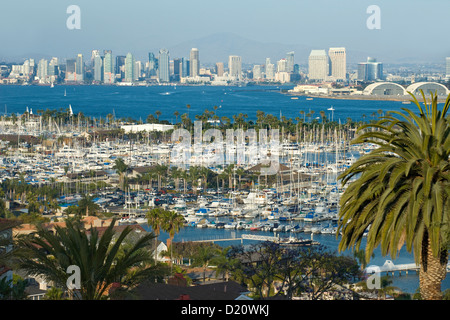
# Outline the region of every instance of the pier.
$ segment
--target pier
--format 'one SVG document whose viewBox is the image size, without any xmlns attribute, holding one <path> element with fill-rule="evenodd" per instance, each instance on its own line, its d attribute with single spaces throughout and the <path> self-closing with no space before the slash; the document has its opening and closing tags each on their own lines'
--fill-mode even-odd
<svg viewBox="0 0 450 320">
<path fill-rule="evenodd" d="M 393 276 L 396 271 L 398 271 L 401 276 L 402 271 L 403 272 L 408 275 L 408 271 L 416 271 L 416 272 L 420 270 L 420 266 L 415 263 L 401 264 L 396 265 L 390 260 L 386 260 L 384 264 L 381 266 L 371 265 L 369 266 L 364 270 L 366 274 L 380 273 L 385 272 L 388 274 L 391 273 Z M 450 273 L 450 262 L 449 262 L 446 269 L 448 273 L 449 271 Z"/>
</svg>

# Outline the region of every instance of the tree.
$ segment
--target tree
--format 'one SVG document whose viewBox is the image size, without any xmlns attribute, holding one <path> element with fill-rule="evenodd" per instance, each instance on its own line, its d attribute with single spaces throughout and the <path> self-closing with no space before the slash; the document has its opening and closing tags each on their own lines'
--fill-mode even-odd
<svg viewBox="0 0 450 320">
<path fill-rule="evenodd" d="M 207 268 L 213 260 L 219 253 L 218 249 L 214 247 L 210 246 L 204 246 L 199 248 L 193 258 L 193 266 L 199 266 L 203 268 L 203 282 L 207 281 L 206 280 L 206 272 Z"/>
<path fill-rule="evenodd" d="M 107 293 L 107 289 L 115 282 L 129 288 L 146 278 L 154 277 L 157 269 L 147 266 L 152 260 L 148 247 L 150 242 L 155 236 L 151 233 L 145 234 L 129 248 L 125 252 L 120 249 L 125 240 L 132 230 L 128 225 L 119 235 L 114 231 L 115 219 L 101 236 L 96 227 L 90 229 L 89 234 L 78 225 L 67 221 L 65 227 L 56 226 L 55 232 L 39 227 L 37 233 L 20 240 L 20 267 L 29 275 L 42 277 L 48 281 L 53 281 L 56 287 L 65 288 L 69 276 L 66 272 L 69 266 L 78 266 L 80 270 L 80 281 L 81 287 L 75 297 L 85 300 L 99 300 Z"/>
<path fill-rule="evenodd" d="M 122 189 L 124 188 L 124 177 L 126 173 L 128 170 L 128 166 L 127 166 L 122 158 L 117 158 L 115 161 L 115 163 L 114 168 L 119 175 L 119 183 Z"/>
<path fill-rule="evenodd" d="M 148 223 L 148 224 L 152 229 L 155 235 L 155 250 L 157 250 L 157 243 L 158 237 L 160 233 L 162 224 L 164 223 L 164 210 L 161 208 L 155 208 L 147 212 L 146 216 Z M 157 259 L 157 251 L 155 255 L 156 261 Z"/>
<path fill-rule="evenodd" d="M 89 194 L 84 194 L 82 198 L 82 199 L 79 200 L 78 205 L 78 213 L 81 215 L 85 214 L 87 216 L 92 215 L 90 216 L 95 216 L 97 211 L 100 209 L 100 206 L 94 202 L 93 197 L 88 195 Z"/>
<path fill-rule="evenodd" d="M 368 229 L 367 241 L 365 249 L 367 262 L 375 247 L 380 246 L 383 255 L 389 254 L 395 258 L 403 244 L 409 252 L 413 252 L 416 263 L 420 265 L 420 292 L 423 299 L 428 300 L 441 299 L 441 282 L 445 278 L 448 255 L 447 251 L 450 237 L 450 161 L 450 119 L 447 115 L 450 103 L 450 94 L 447 98 L 442 110 L 438 110 L 437 96 L 431 93 L 431 104 L 427 103 L 423 91 L 424 109 L 413 94 L 413 101 L 419 110 L 418 114 L 404 107 L 403 112 L 391 111 L 374 123 L 364 125 L 358 129 L 360 134 L 352 143 L 373 143 L 380 146 L 359 159 L 339 177 L 344 185 L 348 185 L 340 201 L 341 207 L 338 231 L 343 233 L 338 249 L 355 248 L 359 250 L 364 232 Z"/>
</svg>

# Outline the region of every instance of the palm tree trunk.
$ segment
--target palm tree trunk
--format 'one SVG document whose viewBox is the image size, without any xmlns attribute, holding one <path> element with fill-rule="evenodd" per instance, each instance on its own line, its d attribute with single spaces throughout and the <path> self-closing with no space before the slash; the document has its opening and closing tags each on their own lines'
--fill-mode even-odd
<svg viewBox="0 0 450 320">
<path fill-rule="evenodd" d="M 446 250 L 441 250 L 439 256 L 435 257 L 432 252 L 430 240 L 426 234 L 422 243 L 422 253 L 420 271 L 420 292 L 423 300 L 442 300 L 441 283 L 446 276 L 446 266 L 448 258 Z"/>
</svg>

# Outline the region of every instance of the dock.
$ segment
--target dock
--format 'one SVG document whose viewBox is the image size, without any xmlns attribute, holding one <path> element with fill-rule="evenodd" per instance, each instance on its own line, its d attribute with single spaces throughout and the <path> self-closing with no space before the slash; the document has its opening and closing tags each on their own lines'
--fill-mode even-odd
<svg viewBox="0 0 450 320">
<path fill-rule="evenodd" d="M 405 274 L 408 274 L 408 271 L 416 271 L 416 272 L 420 270 L 420 266 L 415 263 L 401 264 L 395 265 L 392 260 L 386 260 L 384 264 L 381 266 L 371 265 L 364 269 L 364 270 L 366 274 L 381 273 L 386 272 L 388 275 L 390 272 L 393 276 L 396 271 L 401 275 L 402 272 L 405 272 Z M 449 261 L 446 268 L 447 272 L 450 272 L 450 263 Z"/>
</svg>

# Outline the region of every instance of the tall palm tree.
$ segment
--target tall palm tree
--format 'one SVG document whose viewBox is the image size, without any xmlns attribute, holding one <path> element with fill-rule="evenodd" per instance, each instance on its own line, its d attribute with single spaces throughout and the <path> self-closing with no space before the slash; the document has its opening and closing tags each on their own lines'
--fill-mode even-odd
<svg viewBox="0 0 450 320">
<path fill-rule="evenodd" d="M 169 233 L 170 242 L 171 262 L 172 260 L 172 242 L 175 235 L 184 225 L 184 217 L 181 215 L 174 211 L 164 211 L 163 216 L 164 214 L 162 228 L 164 231 Z"/>
<path fill-rule="evenodd" d="M 80 284 L 79 295 L 73 296 L 85 300 L 101 300 L 108 288 L 114 283 L 133 285 L 152 275 L 156 269 L 147 266 L 152 260 L 150 252 L 147 248 L 154 235 L 149 233 L 141 237 L 129 248 L 125 251 L 120 251 L 122 244 L 132 230 L 128 225 L 119 235 L 114 230 L 115 221 L 114 220 L 101 236 L 96 228 L 90 228 L 90 235 L 78 225 L 66 220 L 66 227 L 55 227 L 55 234 L 49 230 L 39 227 L 37 234 L 25 238 L 20 240 L 20 267 L 30 275 L 41 276 L 48 281 L 54 282 L 57 287 L 66 288 L 67 282 L 69 276 L 66 272 L 69 266 L 78 266 L 80 271 Z"/>
<path fill-rule="evenodd" d="M 341 199 L 339 231 L 343 233 L 339 247 L 340 251 L 353 246 L 359 250 L 364 231 L 369 228 L 365 250 L 368 262 L 375 247 L 380 246 L 383 255 L 389 254 L 395 258 L 404 243 L 409 252 L 413 252 L 416 263 L 420 265 L 420 289 L 423 299 L 441 299 L 441 283 L 446 275 L 446 266 L 448 259 L 448 247 L 450 236 L 450 119 L 447 113 L 450 105 L 450 94 L 441 110 L 438 110 L 437 96 L 431 94 L 431 106 L 427 102 L 423 91 L 424 109 L 413 94 L 413 101 L 419 110 L 418 114 L 405 108 L 402 112 L 393 111 L 380 118 L 378 122 L 362 126 L 359 130 L 361 134 L 352 143 L 373 143 L 380 146 L 368 154 L 364 155 L 339 177 L 348 186 Z"/>
<path fill-rule="evenodd" d="M 88 195 L 89 194 L 84 194 L 82 198 L 82 199 L 79 200 L 78 205 L 78 211 L 81 216 L 84 212 L 86 216 L 93 215 L 95 216 L 96 212 L 100 209 L 100 206 L 94 202 L 93 197 Z"/>
<path fill-rule="evenodd" d="M 128 170 L 128 166 L 127 166 L 122 158 L 117 158 L 115 161 L 115 163 L 114 168 L 119 175 L 119 183 L 122 189 L 124 188 L 124 178 L 125 174 Z"/>
<path fill-rule="evenodd" d="M 153 232 L 155 235 L 155 250 L 156 254 L 155 255 L 157 261 L 157 251 L 156 253 L 158 236 L 160 235 L 161 227 L 164 222 L 164 211 L 163 209 L 158 207 L 150 210 L 147 212 L 146 216 L 148 223 L 148 225 L 152 228 Z"/>
</svg>

